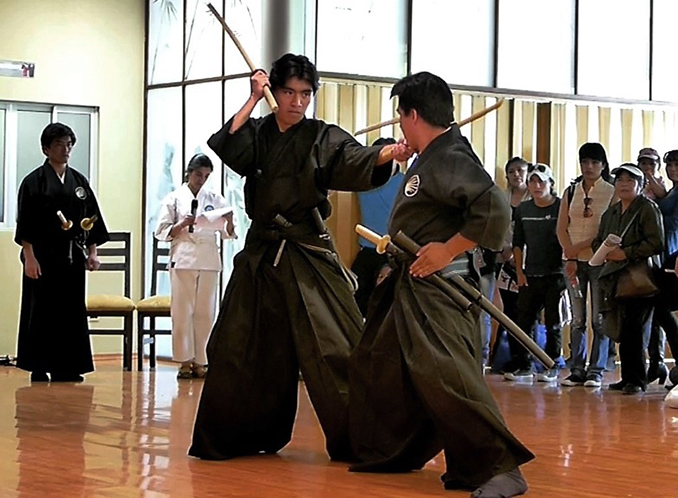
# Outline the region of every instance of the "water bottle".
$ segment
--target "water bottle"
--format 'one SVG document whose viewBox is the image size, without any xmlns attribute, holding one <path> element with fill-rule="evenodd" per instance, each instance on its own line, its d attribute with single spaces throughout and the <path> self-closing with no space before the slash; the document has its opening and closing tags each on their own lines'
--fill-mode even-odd
<svg viewBox="0 0 678 498">
<path fill-rule="evenodd" d="M 579 282 L 578 277 L 575 275 L 569 279 L 570 281 L 571 286 L 573 290 L 574 297 L 579 299 L 583 298 L 583 296 Z"/>
</svg>

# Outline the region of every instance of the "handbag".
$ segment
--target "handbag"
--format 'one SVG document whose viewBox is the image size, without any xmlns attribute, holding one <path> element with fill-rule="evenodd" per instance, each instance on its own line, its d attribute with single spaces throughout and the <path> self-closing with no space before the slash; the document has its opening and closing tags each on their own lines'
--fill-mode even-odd
<svg viewBox="0 0 678 498">
<path fill-rule="evenodd" d="M 652 258 L 646 258 L 646 259 L 629 264 L 620 271 L 617 281 L 615 292 L 615 300 L 620 301 L 637 298 L 645 298 L 654 296 L 659 293 L 659 288 L 655 281 L 653 273 L 654 267 Z"/>
<path fill-rule="evenodd" d="M 654 296 L 659 293 L 659 288 L 654 277 L 654 265 L 652 257 L 649 257 L 642 260 L 630 263 L 619 271 L 615 289 L 615 300 L 622 301 L 638 298 L 646 298 Z M 622 239 L 637 216 L 639 212 L 636 212 L 620 236 Z"/>
</svg>

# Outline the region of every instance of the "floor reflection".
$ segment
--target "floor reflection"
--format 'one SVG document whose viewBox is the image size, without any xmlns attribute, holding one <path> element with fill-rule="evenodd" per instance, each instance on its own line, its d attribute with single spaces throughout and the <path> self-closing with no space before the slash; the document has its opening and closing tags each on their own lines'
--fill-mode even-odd
<svg viewBox="0 0 678 498">
<path fill-rule="evenodd" d="M 93 405 L 94 387 L 87 385 L 71 385 L 45 384 L 18 388 L 15 393 L 15 413 L 17 445 L 17 456 L 19 480 L 18 485 L 19 496 L 28 498 L 44 492 L 44 496 L 50 496 L 53 489 L 69 489 L 73 497 L 81 494 L 86 485 L 85 471 L 86 467 L 85 437 L 88 432 Z"/>
</svg>

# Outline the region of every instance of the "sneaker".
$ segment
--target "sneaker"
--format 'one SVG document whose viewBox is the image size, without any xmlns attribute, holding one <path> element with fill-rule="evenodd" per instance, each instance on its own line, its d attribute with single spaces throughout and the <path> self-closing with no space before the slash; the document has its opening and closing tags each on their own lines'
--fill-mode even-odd
<svg viewBox="0 0 678 498">
<path fill-rule="evenodd" d="M 504 374 L 504 379 L 510 381 L 523 381 L 532 380 L 533 374 L 532 370 L 528 369 L 520 369 L 513 372 L 508 372 Z"/>
<path fill-rule="evenodd" d="M 581 386 L 585 384 L 586 379 L 580 374 L 575 373 L 571 373 L 567 378 L 563 379 L 560 383 L 561 385 L 570 387 L 577 386 Z"/>
<path fill-rule="evenodd" d="M 598 374 L 591 374 L 587 375 L 586 380 L 584 383 L 585 388 L 586 387 L 601 387 L 602 385 L 602 379 L 600 375 Z"/>
<path fill-rule="evenodd" d="M 553 368 L 537 374 L 537 382 L 554 382 L 558 380 L 558 375 L 559 371 L 555 368 Z"/>
</svg>

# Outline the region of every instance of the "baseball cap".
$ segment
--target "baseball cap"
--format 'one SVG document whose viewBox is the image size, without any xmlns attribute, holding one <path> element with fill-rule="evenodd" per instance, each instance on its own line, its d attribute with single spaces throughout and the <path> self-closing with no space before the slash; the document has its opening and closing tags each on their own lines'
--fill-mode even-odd
<svg viewBox="0 0 678 498">
<path fill-rule="evenodd" d="M 651 148 L 647 147 L 649 148 L 644 148 L 639 151 L 638 159 L 636 160 L 640 161 L 640 159 L 645 158 L 650 159 L 656 162 L 660 162 L 660 157 L 658 153 L 655 149 Z"/>
<path fill-rule="evenodd" d="M 614 175 L 617 176 L 620 172 L 625 171 L 637 178 L 641 180 L 644 179 L 644 174 L 635 164 L 631 163 L 625 163 L 614 169 L 610 172 Z"/>
<path fill-rule="evenodd" d="M 527 179 L 528 183 L 532 176 L 538 176 L 543 182 L 547 182 L 553 180 L 553 174 L 551 169 L 548 165 L 541 163 L 537 163 L 528 167 L 528 172 Z"/>
</svg>

